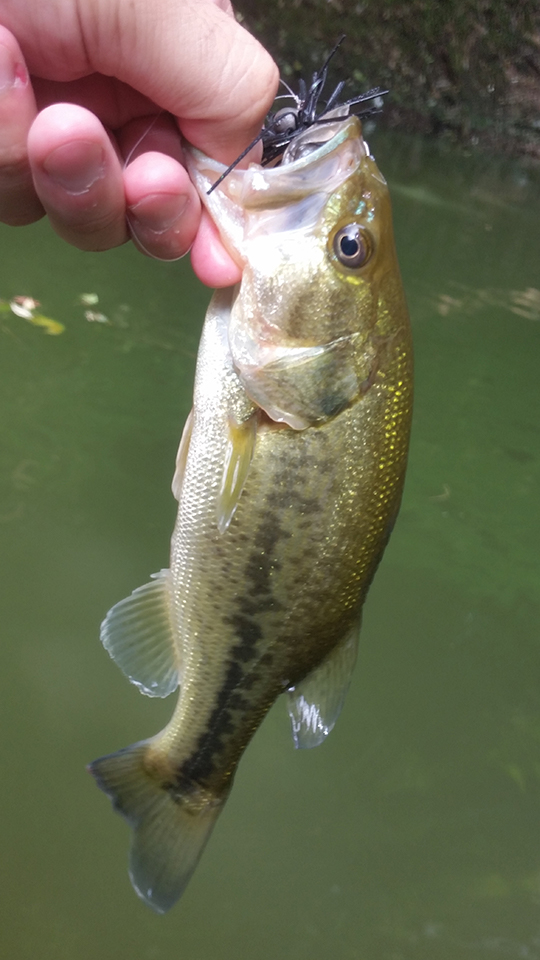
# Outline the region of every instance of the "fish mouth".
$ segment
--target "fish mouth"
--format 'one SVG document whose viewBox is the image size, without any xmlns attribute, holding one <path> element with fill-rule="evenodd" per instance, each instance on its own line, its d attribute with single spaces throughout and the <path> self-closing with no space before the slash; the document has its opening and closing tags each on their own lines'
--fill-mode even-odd
<svg viewBox="0 0 540 960">
<path fill-rule="evenodd" d="M 369 151 L 363 139 L 360 121 L 354 115 L 310 127 L 294 138 L 286 149 L 281 163 L 274 167 L 263 167 L 259 164 L 252 164 L 245 170 L 232 170 L 209 196 L 208 191 L 226 169 L 224 165 L 211 159 L 191 145 L 186 146 L 186 160 L 189 172 L 202 200 L 218 229 L 223 243 L 239 265 L 243 268 L 248 258 L 244 247 L 248 239 L 250 214 L 263 215 L 266 210 L 270 213 L 268 232 L 274 232 L 276 221 L 287 219 L 287 207 L 306 208 L 309 212 L 308 219 L 313 220 L 324 206 L 329 195 L 336 191 L 357 169 Z"/>
</svg>

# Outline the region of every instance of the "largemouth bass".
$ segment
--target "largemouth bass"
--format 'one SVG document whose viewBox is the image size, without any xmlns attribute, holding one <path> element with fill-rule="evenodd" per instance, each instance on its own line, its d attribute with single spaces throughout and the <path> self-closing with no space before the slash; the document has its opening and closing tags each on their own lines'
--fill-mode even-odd
<svg viewBox="0 0 540 960">
<path fill-rule="evenodd" d="M 230 790 L 243 751 L 276 698 L 285 692 L 296 747 L 312 747 L 322 742 L 337 721 L 355 662 L 362 604 L 396 518 L 404 482 L 411 412 L 412 360 L 409 323 L 394 246 L 388 189 L 363 139 L 357 117 L 339 118 L 301 132 L 287 147 L 281 166 L 232 171 L 208 198 L 207 191 L 224 168 L 192 149 L 190 171 L 230 252 L 244 268 L 240 287 L 215 293 L 207 313 L 198 356 L 193 407 L 180 444 L 173 490 L 179 504 L 169 567 L 112 609 L 101 627 L 104 645 L 131 681 L 151 696 L 164 696 L 181 687 L 171 722 L 156 736 L 93 762 L 89 769 L 133 828 L 129 874 L 139 896 L 157 912 L 167 911 L 183 892 Z"/>
</svg>

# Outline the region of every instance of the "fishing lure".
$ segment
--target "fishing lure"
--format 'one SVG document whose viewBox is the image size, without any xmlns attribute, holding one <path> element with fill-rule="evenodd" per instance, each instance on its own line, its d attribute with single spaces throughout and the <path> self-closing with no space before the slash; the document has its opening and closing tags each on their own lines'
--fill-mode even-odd
<svg viewBox="0 0 540 960">
<path fill-rule="evenodd" d="M 356 97 L 340 102 L 340 96 L 347 81 L 339 82 L 319 113 L 317 112 L 327 79 L 329 64 L 345 38 L 344 34 L 337 42 L 320 69 L 314 73 L 309 88 L 302 77 L 299 81 L 298 95 L 294 93 L 285 81 L 280 81 L 287 89 L 288 93 L 276 99 L 289 98 L 294 101 L 294 106 L 286 106 L 268 115 L 262 130 L 213 184 L 207 192 L 209 194 L 223 181 L 260 140 L 263 144 L 262 166 L 277 165 L 290 142 L 310 127 L 317 124 L 335 121 L 338 110 L 345 117 L 352 106 L 371 101 L 371 105 L 362 110 L 353 112 L 362 119 L 381 112 L 379 100 L 389 92 L 377 86 Z"/>
</svg>

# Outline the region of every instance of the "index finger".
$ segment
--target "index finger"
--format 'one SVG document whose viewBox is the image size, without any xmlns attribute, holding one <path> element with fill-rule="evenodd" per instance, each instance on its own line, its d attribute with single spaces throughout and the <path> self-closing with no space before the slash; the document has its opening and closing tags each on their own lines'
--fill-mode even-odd
<svg viewBox="0 0 540 960">
<path fill-rule="evenodd" d="M 14 36 L 0 25 L 0 221 L 13 225 L 27 224 L 43 216 L 44 211 L 35 193 L 27 152 L 27 135 L 36 114 L 36 105 L 26 66 L 20 47 Z"/>
</svg>

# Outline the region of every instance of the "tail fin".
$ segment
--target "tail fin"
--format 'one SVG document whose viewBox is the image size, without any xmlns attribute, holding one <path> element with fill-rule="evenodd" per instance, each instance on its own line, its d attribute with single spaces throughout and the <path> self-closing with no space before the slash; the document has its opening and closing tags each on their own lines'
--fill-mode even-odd
<svg viewBox="0 0 540 960">
<path fill-rule="evenodd" d="M 196 866 L 222 807 L 222 802 L 204 802 L 194 803 L 151 775 L 145 764 L 149 741 L 141 741 L 116 753 L 97 759 L 88 766 L 98 785 L 112 800 L 114 808 L 125 817 L 133 829 L 129 861 L 129 876 L 136 892 L 146 904 L 160 914 L 171 908 L 182 894 Z"/>
</svg>

